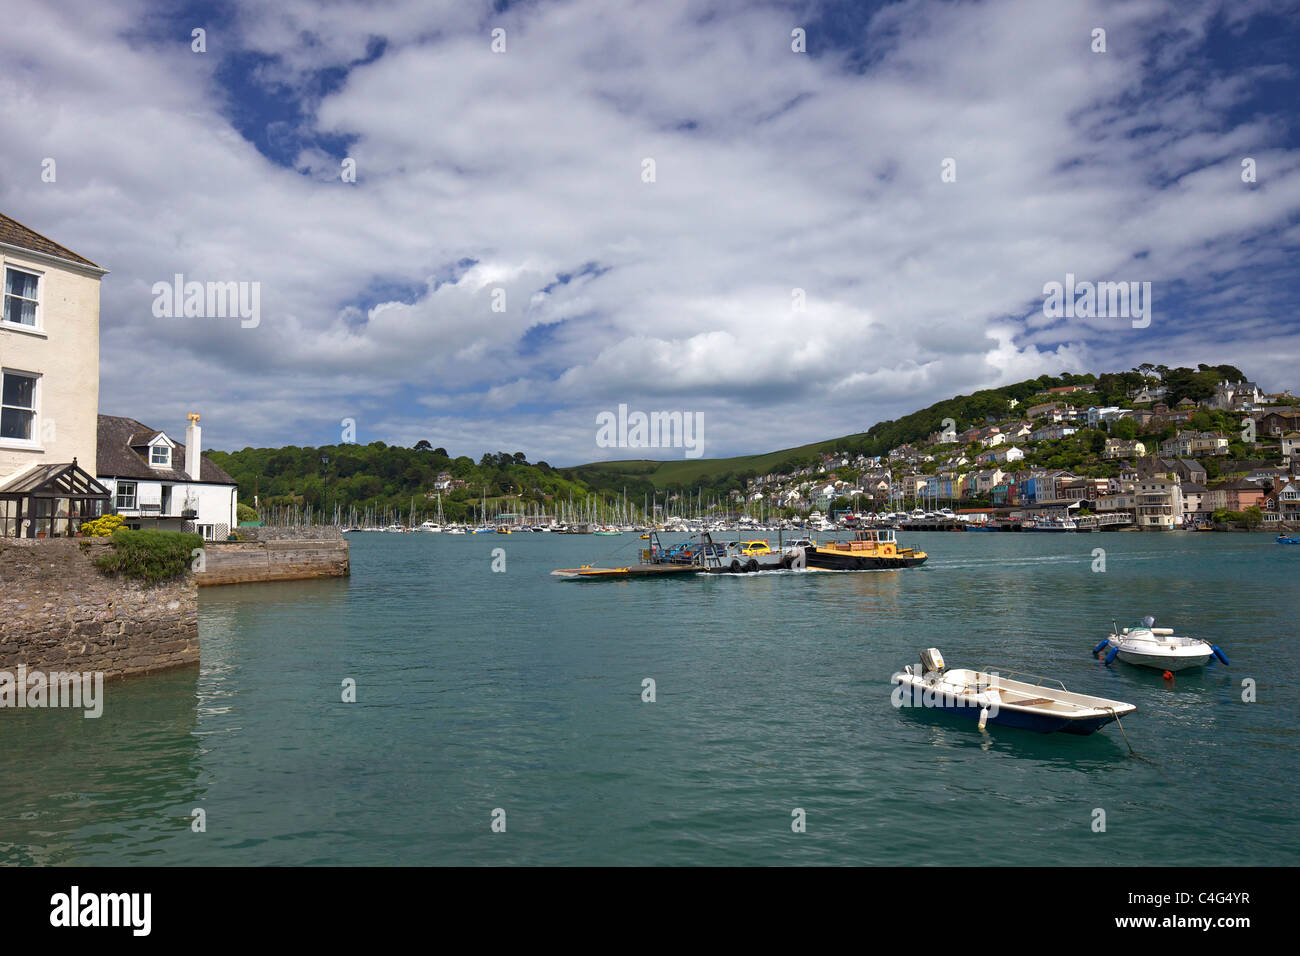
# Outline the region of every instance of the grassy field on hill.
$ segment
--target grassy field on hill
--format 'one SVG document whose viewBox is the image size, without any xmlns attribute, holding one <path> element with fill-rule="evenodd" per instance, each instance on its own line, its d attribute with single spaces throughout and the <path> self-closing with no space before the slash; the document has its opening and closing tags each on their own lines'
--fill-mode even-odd
<svg viewBox="0 0 1300 956">
<path fill-rule="evenodd" d="M 642 459 L 587 463 L 565 471 L 572 472 L 574 477 L 599 487 L 607 487 L 620 477 L 652 482 L 659 489 L 675 485 L 683 487 L 701 483 L 709 484 L 729 473 L 765 474 L 791 459 L 826 452 L 847 441 L 853 442 L 866 439 L 865 432 L 856 435 L 826 440 L 801 446 L 761 454 L 715 459 L 678 459 L 662 461 Z"/>
</svg>

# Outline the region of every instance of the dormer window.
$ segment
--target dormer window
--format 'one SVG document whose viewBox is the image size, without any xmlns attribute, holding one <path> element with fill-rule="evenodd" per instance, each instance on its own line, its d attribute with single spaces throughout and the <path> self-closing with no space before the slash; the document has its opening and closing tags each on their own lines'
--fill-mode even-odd
<svg viewBox="0 0 1300 956">
<path fill-rule="evenodd" d="M 171 468 L 171 448 L 164 444 L 157 444 L 151 447 L 150 458 L 150 465 L 156 468 Z"/>
</svg>

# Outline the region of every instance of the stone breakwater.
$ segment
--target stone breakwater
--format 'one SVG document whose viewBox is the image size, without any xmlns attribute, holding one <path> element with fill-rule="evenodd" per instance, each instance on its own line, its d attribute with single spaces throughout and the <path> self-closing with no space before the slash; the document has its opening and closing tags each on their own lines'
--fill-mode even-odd
<svg viewBox="0 0 1300 956">
<path fill-rule="evenodd" d="M 199 663 L 199 644 L 196 583 L 192 574 L 150 587 L 128 579 L 103 575 L 92 562 L 109 547 L 105 539 L 0 539 L 0 670 L 14 672 L 21 663 L 29 670 L 100 672 L 111 678 Z"/>
<path fill-rule="evenodd" d="M 242 539 L 248 536 L 244 532 L 259 532 L 259 540 L 243 540 L 236 542 L 209 542 L 204 545 L 203 561 L 194 575 L 199 586 L 294 580 L 327 577 L 347 577 L 350 573 L 350 551 L 348 543 L 336 529 L 281 529 L 240 527 L 237 531 Z M 315 538 L 302 537 L 304 531 L 316 532 Z"/>
<path fill-rule="evenodd" d="M 279 541 L 286 540 L 309 541 L 345 541 L 340 528 L 333 526 L 240 526 L 235 529 L 241 541 Z"/>
</svg>

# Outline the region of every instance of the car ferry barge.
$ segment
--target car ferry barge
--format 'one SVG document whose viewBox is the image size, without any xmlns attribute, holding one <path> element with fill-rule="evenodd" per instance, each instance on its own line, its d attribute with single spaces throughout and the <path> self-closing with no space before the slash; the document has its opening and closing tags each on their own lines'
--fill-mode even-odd
<svg viewBox="0 0 1300 956">
<path fill-rule="evenodd" d="M 853 539 L 839 542 L 829 541 L 804 549 L 807 567 L 825 570 L 869 570 L 914 567 L 922 564 L 929 558 L 925 552 L 909 548 L 899 548 L 893 529 L 868 529 L 857 531 Z"/>
</svg>

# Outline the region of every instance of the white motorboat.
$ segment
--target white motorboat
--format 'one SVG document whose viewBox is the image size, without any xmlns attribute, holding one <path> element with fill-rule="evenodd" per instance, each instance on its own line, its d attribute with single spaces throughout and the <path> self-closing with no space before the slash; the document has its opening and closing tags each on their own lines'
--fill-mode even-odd
<svg viewBox="0 0 1300 956">
<path fill-rule="evenodd" d="M 1045 733 L 1058 731 L 1085 736 L 1116 720 L 1138 710 L 1133 704 L 1068 691 L 1060 682 L 1053 679 L 1009 671 L 1004 674 L 997 671 L 947 668 L 938 649 L 930 648 L 922 653 L 919 669 L 908 665 L 903 672 L 893 675 L 892 682 L 897 685 L 892 695 L 895 707 L 924 707 L 978 720 L 980 729 L 988 725 L 1015 727 Z M 1026 680 L 1011 679 L 1013 674 Z"/>
<path fill-rule="evenodd" d="M 1111 634 L 1094 648 L 1094 655 L 1103 657 L 1108 665 L 1117 657 L 1126 663 L 1172 672 L 1205 665 L 1216 657 L 1225 665 L 1229 663 L 1223 651 L 1216 645 L 1202 639 L 1175 635 L 1173 628 L 1154 627 L 1155 619 L 1147 615 L 1142 623 L 1121 629 L 1115 626 Z"/>
</svg>

